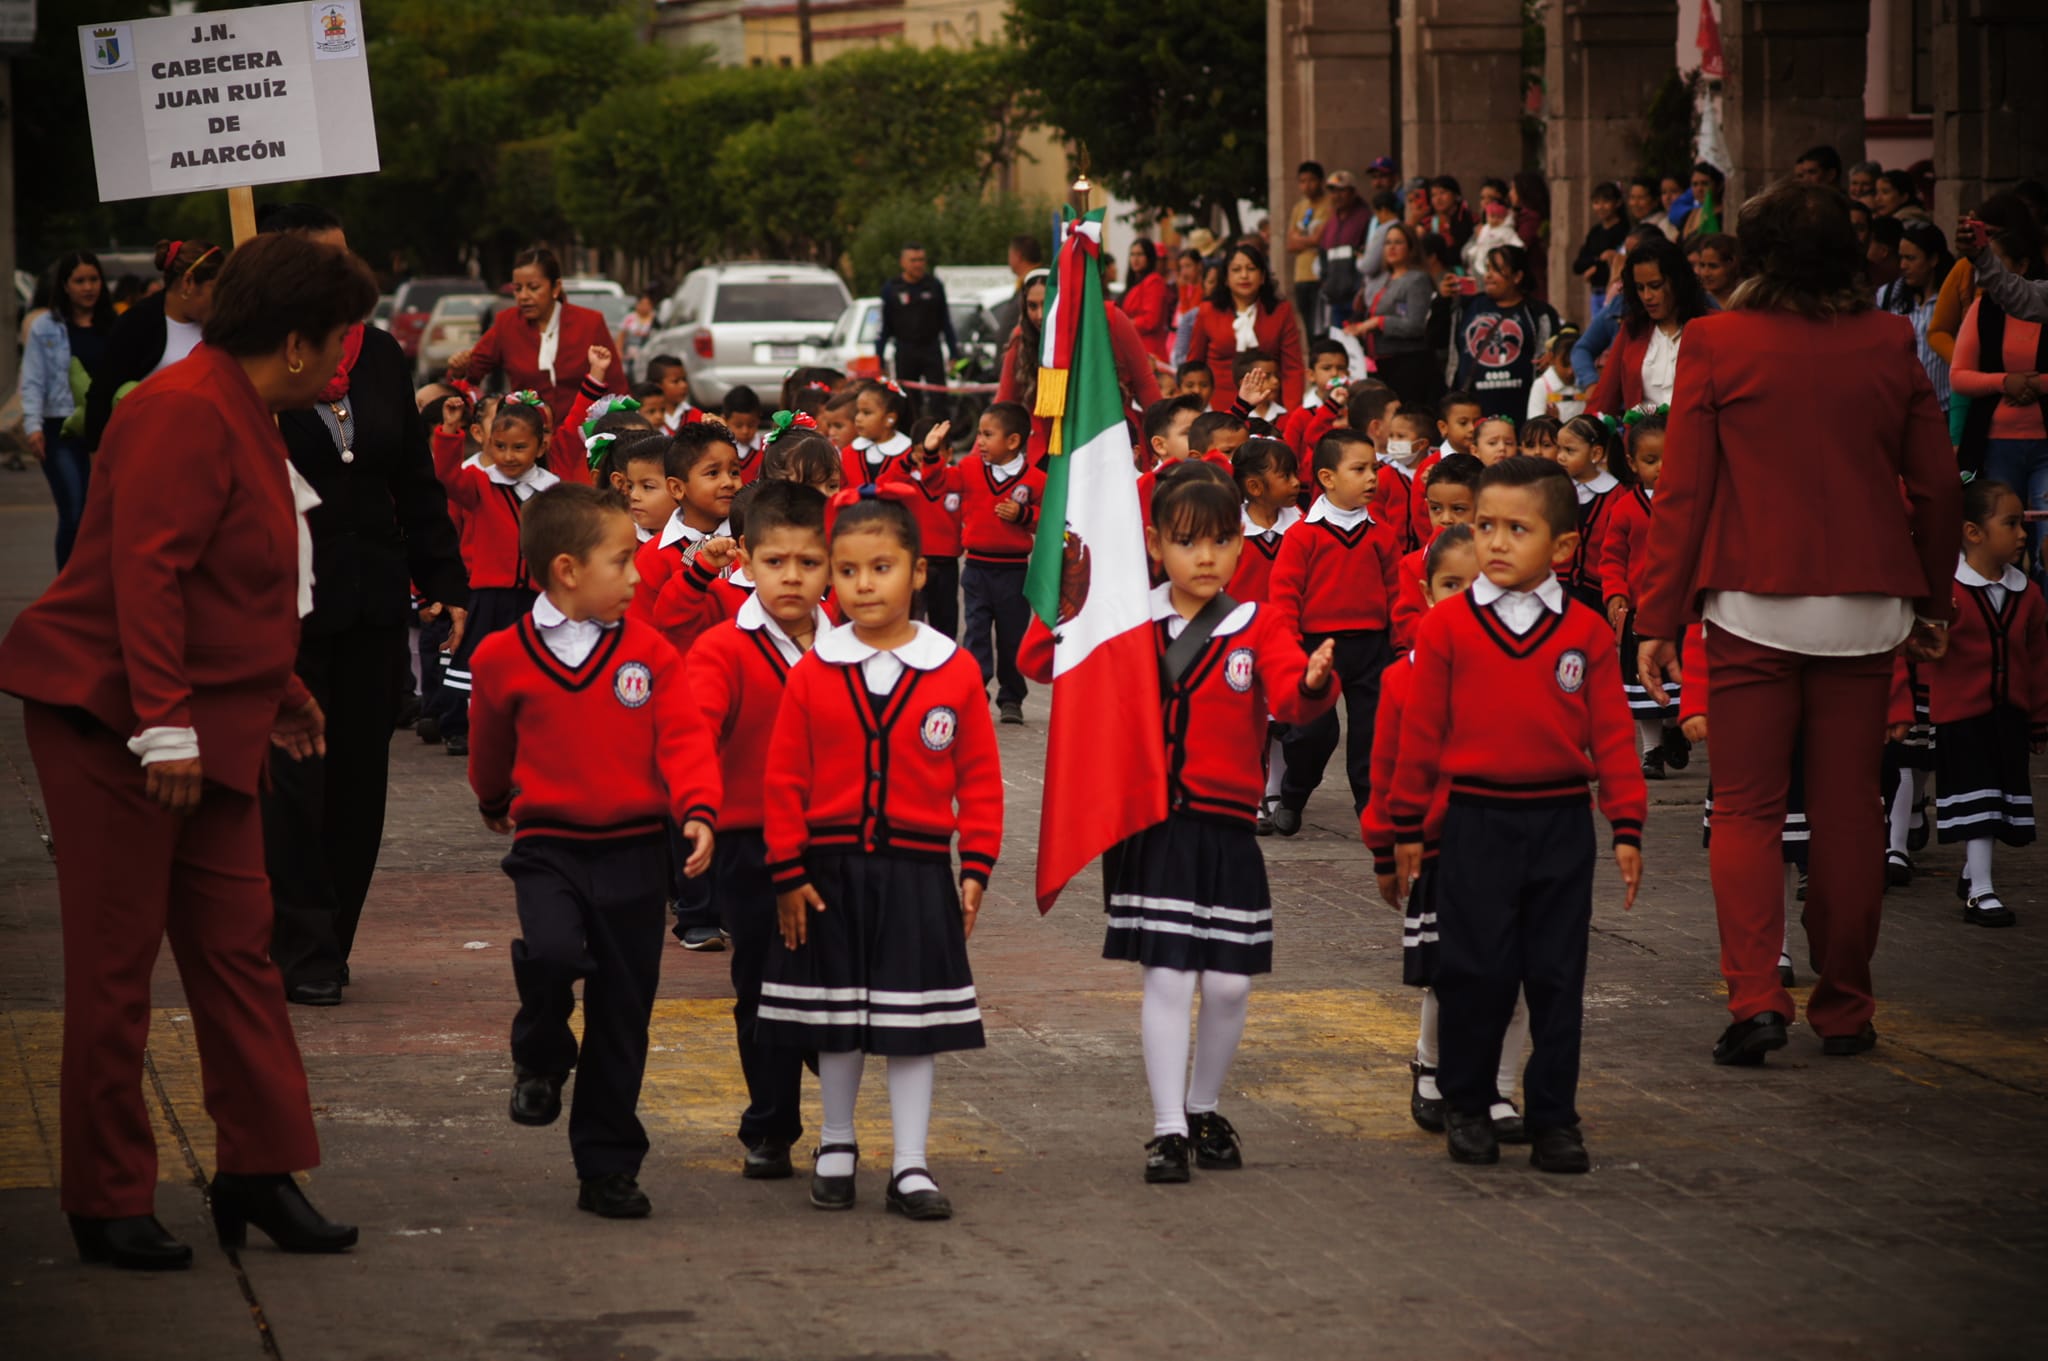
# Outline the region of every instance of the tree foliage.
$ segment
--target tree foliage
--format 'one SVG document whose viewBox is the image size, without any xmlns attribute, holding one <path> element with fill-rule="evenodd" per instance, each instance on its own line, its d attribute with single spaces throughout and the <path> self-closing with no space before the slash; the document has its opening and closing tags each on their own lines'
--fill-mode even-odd
<svg viewBox="0 0 2048 1361">
<path fill-rule="evenodd" d="M 900 249 L 907 241 L 924 245 L 932 264 L 986 265 L 1004 263 L 1010 238 L 1027 232 L 1049 241 L 1056 205 L 1008 195 L 984 197 L 971 182 L 937 194 L 910 190 L 876 201 L 867 208 L 847 248 L 847 277 L 856 294 L 873 293 L 882 281 L 897 274 Z"/>
<path fill-rule="evenodd" d="M 1090 174 L 1125 199 L 1197 212 L 1220 208 L 1237 231 L 1236 201 L 1263 198 L 1266 160 L 1265 5 L 1255 0 L 1012 0 L 1009 29 L 1038 90 L 1030 111 L 1085 152 Z"/>
</svg>

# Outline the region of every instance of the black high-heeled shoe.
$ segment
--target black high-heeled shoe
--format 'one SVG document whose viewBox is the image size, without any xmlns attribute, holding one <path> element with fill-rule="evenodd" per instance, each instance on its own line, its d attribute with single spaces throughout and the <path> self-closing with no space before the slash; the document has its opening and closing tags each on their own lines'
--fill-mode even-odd
<svg viewBox="0 0 2048 1361">
<path fill-rule="evenodd" d="M 193 1256 L 191 1248 L 173 1237 L 153 1215 L 102 1219 L 68 1214 L 69 1225 L 82 1261 L 89 1263 L 108 1263 L 118 1268 L 134 1270 L 180 1270 L 190 1268 Z"/>
<path fill-rule="evenodd" d="M 328 1221 L 312 1206 L 290 1174 L 259 1176 L 217 1173 L 208 1194 L 211 1212 L 220 1246 L 231 1253 L 245 1247 L 248 1225 L 253 1224 L 269 1236 L 281 1251 L 300 1253 L 338 1253 L 356 1245 L 359 1235 L 357 1227 Z"/>
</svg>

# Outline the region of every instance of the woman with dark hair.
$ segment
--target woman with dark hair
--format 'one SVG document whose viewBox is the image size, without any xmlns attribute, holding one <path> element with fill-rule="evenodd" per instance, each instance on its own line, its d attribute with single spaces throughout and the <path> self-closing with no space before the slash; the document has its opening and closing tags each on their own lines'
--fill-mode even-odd
<svg viewBox="0 0 2048 1361">
<path fill-rule="evenodd" d="M 1304 376 L 1302 337 L 1292 303 L 1279 298 L 1266 257 L 1254 244 L 1238 243 L 1227 256 L 1222 283 L 1199 309 L 1187 361 L 1207 363 L 1214 379 L 1213 410 L 1228 410 L 1237 398 L 1237 385 L 1232 379 L 1233 360 L 1240 351 L 1258 349 L 1278 357 L 1280 370 L 1280 401 L 1290 409 L 1300 405 Z"/>
<path fill-rule="evenodd" d="M 2048 510 L 2048 418 L 2041 400 L 2044 393 L 2043 374 L 2048 372 L 2048 326 L 2007 314 L 1993 299 L 1981 296 L 1971 304 L 1956 334 L 1950 376 L 1954 392 L 1971 398 L 1956 456 L 1962 467 L 2013 487 L 2029 510 Z M 1990 231 L 1991 248 L 2005 270 L 2027 279 L 2044 277 L 2043 232 L 2031 211 L 2018 196 L 2007 191 L 1988 198 L 1975 215 Z M 2043 538 L 2038 527 L 2029 529 L 2035 578 L 2048 581 L 2042 560 Z"/>
<path fill-rule="evenodd" d="M 79 398 L 102 366 L 107 339 L 115 323 L 115 313 L 99 259 L 88 251 L 73 251 L 59 257 L 48 272 L 49 309 L 33 319 L 22 356 L 19 393 L 29 452 L 41 465 L 57 508 L 56 560 L 60 571 L 70 556 L 87 495 L 91 457 L 77 418 Z"/>
<path fill-rule="evenodd" d="M 1133 241 L 1128 258 L 1129 270 L 1120 306 L 1131 321 L 1146 350 L 1155 361 L 1164 364 L 1170 354 L 1174 300 L 1165 280 L 1158 271 L 1158 250 L 1152 241 L 1141 237 Z"/>
<path fill-rule="evenodd" d="M 1041 268 L 1027 272 L 1019 291 L 1019 321 L 1001 360 L 997 400 L 1018 402 L 1031 412 L 1035 403 L 1048 271 Z M 1129 319 L 1113 307 L 1105 314 L 1127 420 L 1161 398 L 1152 359 Z M 1030 449 L 1034 456 L 1045 452 L 1049 437 L 1049 420 L 1034 414 Z"/>
<path fill-rule="evenodd" d="M 1623 311 L 1620 330 L 1588 409 L 1618 418 L 1631 409 L 1664 405 L 1671 402 L 1681 340 L 1687 325 L 1714 308 L 1680 247 L 1656 234 L 1645 233 L 1623 263 Z"/>
<path fill-rule="evenodd" d="M 1530 388 L 1545 350 L 1561 324 L 1554 308 L 1526 296 L 1528 251 L 1518 245 L 1503 245 L 1490 250 L 1483 261 L 1483 292 L 1467 301 L 1455 337 L 1460 359 L 1453 386 L 1476 396 L 1484 416 L 1505 416 L 1518 423 L 1525 417 Z"/>
<path fill-rule="evenodd" d="M 1711 163 L 1703 161 L 1695 164 L 1691 171 L 1689 192 L 1693 205 L 1684 217 L 1679 238 L 1681 244 L 1700 234 L 1722 232 L 1726 213 L 1725 197 L 1726 189 L 1724 173 Z"/>
<path fill-rule="evenodd" d="M 1529 297 L 1540 302 L 1547 302 L 1550 198 L 1546 180 L 1539 172 L 1525 170 L 1515 174 L 1510 183 L 1509 194 L 1516 234 L 1530 255 L 1526 290 Z"/>
<path fill-rule="evenodd" d="M 1961 539 L 1962 496 L 1941 416 L 1905 320 L 1872 309 L 1844 196 L 1830 188 L 1784 181 L 1742 206 L 1738 232 L 1743 256 L 1756 270 L 1736 291 L 1733 309 L 1692 321 L 1676 382 L 1638 612 L 1638 672 L 1653 703 L 1666 703 L 1665 681 L 1677 678 L 1676 641 L 1691 620 L 1704 619 L 1708 733 L 1715 759 L 1711 873 L 1731 1022 L 1712 1051 L 1715 1063 L 1751 1067 L 1785 1044 L 1795 1005 L 1777 970 L 1785 923 L 1781 844 L 1793 760 L 1801 758 L 1811 873 L 1804 922 L 1819 975 L 1806 1014 L 1827 1055 L 1854 1056 L 1876 1045 L 1871 971 L 1884 887 L 1884 822 L 1876 816 L 1894 653 L 1902 643 L 1923 660 L 1940 656 L 1955 609 L 1949 588 Z"/>
<path fill-rule="evenodd" d="M 303 759 L 322 750 L 325 715 L 292 671 L 300 619 L 311 607 L 310 489 L 291 469 L 276 415 L 308 405 L 341 364 L 346 332 L 373 308 L 378 290 L 366 267 L 346 253 L 290 235 L 256 237 L 223 270 L 202 345 L 124 401 L 107 426 L 80 539 L 70 566 L 0 641 L 0 689 L 24 699 L 25 728 L 56 847 L 65 975 L 61 1115 L 61 1198 L 82 1258 L 126 1268 L 186 1268 L 192 1253 L 156 1221 L 157 1149 L 143 1093 L 152 968 L 168 931 L 201 1059 L 207 1110 L 217 1126 L 217 1172 L 207 1194 L 223 1248 L 237 1251 L 254 1223 L 286 1251 L 338 1252 L 356 1243 L 357 1229 L 324 1220 L 291 1175 L 320 1162 L 305 1073 L 270 953 L 271 914 L 257 795 L 272 747 Z"/>
<path fill-rule="evenodd" d="M 1928 220 L 1928 215 L 1920 199 L 1918 186 L 1913 175 L 1906 170 L 1886 170 L 1876 176 L 1871 204 L 1874 214 L 1879 217 L 1891 217 L 1903 220 Z"/>
<path fill-rule="evenodd" d="M 123 389 L 184 358 L 200 342 L 202 328 L 211 313 L 213 284 L 226 266 L 225 249 L 200 239 L 159 241 L 155 261 L 165 287 L 133 304 L 115 323 L 108 336 L 105 353 L 87 396 L 85 439 L 87 449 L 96 449 L 116 402 L 122 398 Z"/>
<path fill-rule="evenodd" d="M 1433 403 L 1441 381 L 1426 336 L 1433 291 L 1416 230 L 1405 222 L 1388 226 L 1381 254 L 1385 281 L 1369 298 L 1361 298 L 1362 317 L 1345 325 L 1346 332 L 1360 339 L 1374 362 L 1377 376 L 1397 391 L 1404 403 L 1413 406 Z"/>
<path fill-rule="evenodd" d="M 473 349 L 456 354 L 449 362 L 449 374 L 477 383 L 502 370 L 509 391 L 534 390 L 541 396 L 551 415 L 551 427 L 558 427 L 567 419 L 579 387 L 589 372 L 588 351 L 593 345 L 610 349 L 615 342 L 602 313 L 567 302 L 562 290 L 560 265 L 552 250 L 535 246 L 515 256 L 512 280 L 514 307 L 501 311 Z M 613 363 L 605 383 L 606 390 L 623 396 L 628 392 L 625 365 Z"/>
<path fill-rule="evenodd" d="M 1877 292 L 1877 306 L 1882 310 L 1909 318 L 1915 330 L 1916 350 L 1945 415 L 1951 398 L 1949 364 L 1928 344 L 1928 330 L 1941 285 L 1954 263 L 1945 235 L 1930 221 L 1913 219 L 1902 222 L 1898 258 L 1899 276 Z"/>
</svg>

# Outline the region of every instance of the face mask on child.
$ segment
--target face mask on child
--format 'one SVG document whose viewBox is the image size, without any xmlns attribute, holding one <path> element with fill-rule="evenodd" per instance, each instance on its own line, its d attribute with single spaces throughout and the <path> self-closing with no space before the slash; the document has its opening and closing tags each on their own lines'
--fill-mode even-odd
<svg viewBox="0 0 2048 1361">
<path fill-rule="evenodd" d="M 1396 439 L 1389 439 L 1386 456 L 1388 461 L 1398 463 L 1404 466 L 1411 466 L 1421 453 L 1422 447 L 1418 442 Z"/>
</svg>

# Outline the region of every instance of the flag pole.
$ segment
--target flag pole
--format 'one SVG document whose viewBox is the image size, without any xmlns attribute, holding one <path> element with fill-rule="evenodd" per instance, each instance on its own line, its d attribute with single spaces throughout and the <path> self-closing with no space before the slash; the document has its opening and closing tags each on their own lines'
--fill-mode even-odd
<svg viewBox="0 0 2048 1361">
<path fill-rule="evenodd" d="M 257 234 L 252 186 L 237 186 L 227 189 L 233 245 L 239 247 Z"/>
</svg>

